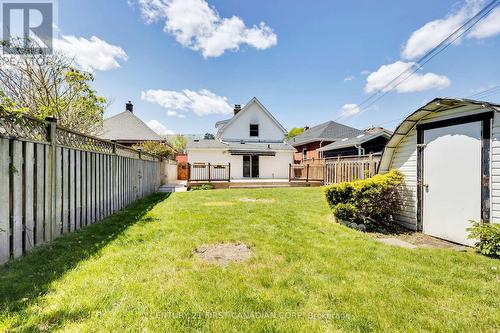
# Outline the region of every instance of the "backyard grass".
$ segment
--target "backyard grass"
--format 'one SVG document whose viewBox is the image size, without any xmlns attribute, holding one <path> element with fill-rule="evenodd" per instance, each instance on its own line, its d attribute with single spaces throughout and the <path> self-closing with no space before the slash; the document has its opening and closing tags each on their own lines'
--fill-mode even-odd
<svg viewBox="0 0 500 333">
<path fill-rule="evenodd" d="M 465 253 L 442 249 L 419 249 L 411 250 L 384 245 L 361 233 L 331 222 L 330 213 L 319 188 L 291 188 L 284 189 L 223 190 L 153 195 L 91 227 L 64 237 L 0 269 L 0 331 L 148 331 L 155 332 L 186 331 L 248 331 L 255 332 L 360 331 L 410 332 L 415 331 L 491 332 L 500 330 L 500 261 L 484 257 L 471 251 Z M 254 254 L 247 261 L 222 267 L 202 261 L 192 253 L 197 246 L 223 242 L 241 242 L 250 246 Z"/>
</svg>

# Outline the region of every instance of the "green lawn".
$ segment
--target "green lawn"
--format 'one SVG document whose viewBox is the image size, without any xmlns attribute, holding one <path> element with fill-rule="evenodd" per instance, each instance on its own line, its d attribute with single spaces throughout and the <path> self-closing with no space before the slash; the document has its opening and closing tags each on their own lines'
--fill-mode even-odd
<svg viewBox="0 0 500 333">
<path fill-rule="evenodd" d="M 500 261 L 484 257 L 470 251 L 466 253 L 440 249 L 424 249 L 410 250 L 382 245 L 366 235 L 330 222 L 330 213 L 319 188 L 293 188 L 287 189 L 226 190 L 154 195 L 89 228 L 62 238 L 0 269 L 0 331 L 152 331 L 253 331 L 273 332 L 308 331 L 403 331 L 459 331 L 466 332 L 495 331 L 500 329 Z M 248 261 L 223 267 L 200 261 L 192 252 L 195 247 L 205 244 L 242 241 L 252 247 L 253 255 Z M 240 202 L 240 198 L 267 198 L 276 202 Z"/>
</svg>

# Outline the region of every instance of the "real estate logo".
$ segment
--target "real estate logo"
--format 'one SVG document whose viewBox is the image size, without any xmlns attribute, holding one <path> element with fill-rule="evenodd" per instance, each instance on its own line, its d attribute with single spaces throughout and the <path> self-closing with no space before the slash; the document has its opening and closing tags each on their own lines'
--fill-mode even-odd
<svg viewBox="0 0 500 333">
<path fill-rule="evenodd" d="M 27 1 L 5 0 L 0 0 L 0 6 L 2 49 L 2 53 L 11 55 L 30 54 L 51 53 L 54 34 L 56 11 L 56 0 L 35 0 Z"/>
</svg>

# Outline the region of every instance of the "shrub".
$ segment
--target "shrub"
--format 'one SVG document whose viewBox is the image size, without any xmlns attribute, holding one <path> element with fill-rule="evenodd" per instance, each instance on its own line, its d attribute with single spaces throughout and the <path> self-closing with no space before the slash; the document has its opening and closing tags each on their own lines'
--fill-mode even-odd
<svg viewBox="0 0 500 333">
<path fill-rule="evenodd" d="M 367 179 L 348 182 L 326 186 L 324 192 L 326 198 L 335 216 L 341 220 L 354 223 L 361 223 L 368 226 L 373 225 L 391 223 L 392 214 L 399 209 L 402 204 L 402 200 L 400 190 L 404 177 L 398 170 L 393 170 L 388 173 L 381 175 L 377 175 Z"/>
<path fill-rule="evenodd" d="M 473 225 L 472 227 L 467 229 L 470 233 L 468 237 L 472 239 L 476 239 L 480 240 L 474 245 L 479 251 L 479 252 L 485 255 L 493 257 L 500 258 L 500 224 L 490 223 L 483 223 L 472 221 Z"/>
<path fill-rule="evenodd" d="M 191 191 L 202 190 L 213 190 L 214 188 L 215 187 L 211 184 L 203 184 L 201 185 L 196 185 L 191 187 Z"/>
</svg>

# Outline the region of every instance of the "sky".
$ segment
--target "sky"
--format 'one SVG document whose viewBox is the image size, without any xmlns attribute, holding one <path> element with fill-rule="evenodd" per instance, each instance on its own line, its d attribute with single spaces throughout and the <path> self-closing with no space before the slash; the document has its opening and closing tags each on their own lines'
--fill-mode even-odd
<svg viewBox="0 0 500 333">
<path fill-rule="evenodd" d="M 215 121 L 231 118 L 233 104 L 245 104 L 255 95 L 286 128 L 313 126 L 325 121 L 333 120 L 362 129 L 377 124 L 393 130 L 401 119 L 436 97 L 467 97 L 500 84 L 500 5 L 465 35 L 391 92 L 368 108 L 359 107 L 359 103 L 375 92 L 383 92 L 387 83 L 486 5 L 486 0 L 451 1 L 447 0 L 396 1 L 388 0 L 327 1 L 285 0 L 261 1 L 193 0 L 59 0 L 56 48 L 72 57 L 81 68 L 94 72 L 95 78 L 93 85 L 97 92 L 111 101 L 104 117 L 124 111 L 126 101 L 134 103 L 134 113 L 161 134 L 179 133 L 190 134 L 214 133 Z M 500 92 L 486 99 L 492 102 L 500 102 Z"/>
</svg>

